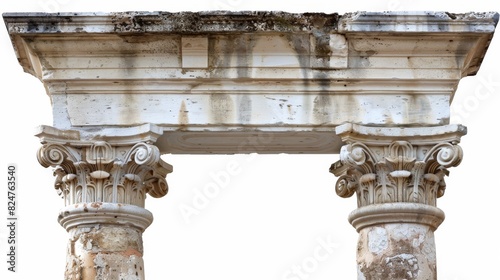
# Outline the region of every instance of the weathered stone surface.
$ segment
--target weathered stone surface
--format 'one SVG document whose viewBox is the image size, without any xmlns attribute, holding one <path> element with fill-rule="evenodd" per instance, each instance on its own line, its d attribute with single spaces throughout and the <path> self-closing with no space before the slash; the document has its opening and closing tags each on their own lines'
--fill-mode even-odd
<svg viewBox="0 0 500 280">
<path fill-rule="evenodd" d="M 497 13 L 395 12 L 374 13 L 361 12 L 342 15 L 316 13 L 294 14 L 279 12 L 202 12 L 196 13 L 129 12 L 115 13 L 3 14 L 20 63 L 25 71 L 41 80 L 52 100 L 54 127 L 43 126 L 38 133 L 43 144 L 37 156 L 42 166 L 55 168 L 55 187 L 66 201 L 58 220 L 71 236 L 68 248 L 66 279 L 144 279 L 142 233 L 152 222 L 152 214 L 143 207 L 146 194 L 159 198 L 167 193 L 165 177 L 173 169 L 159 158 L 161 153 L 340 153 L 341 161 L 331 166 L 331 172 L 340 177 L 336 186 L 337 193 L 344 198 L 357 194 L 359 208 L 350 214 L 349 220 L 359 233 L 358 260 L 358 279 L 436 279 L 436 259 L 433 233 L 445 218 L 436 201 L 444 192 L 448 169 L 461 163 L 462 151 L 458 144 L 466 128 L 449 124 L 449 107 L 460 78 L 476 74 L 487 49 L 499 17 Z"/>
<path fill-rule="evenodd" d="M 132 227 L 122 227 L 103 225 L 99 224 L 91 227 L 78 227 L 70 230 L 70 239 L 68 247 L 68 260 L 65 275 L 65 279 L 78 280 L 91 280 L 117 279 L 140 280 L 145 279 L 144 272 L 142 236 L 142 231 Z"/>
<path fill-rule="evenodd" d="M 337 127 L 337 133 L 346 144 L 341 148 L 340 160 L 332 165 L 330 171 L 339 177 L 336 186 L 337 194 L 342 197 L 349 197 L 356 193 L 359 207 L 382 203 L 403 202 L 420 203 L 436 207 L 436 199 L 444 194 L 446 186 L 444 178 L 449 173 L 447 168 L 457 166 L 461 162 L 463 155 L 462 148 L 458 145 L 461 136 L 466 134 L 466 128 L 459 125 L 454 125 L 424 128 L 389 128 L 367 127 L 349 124 Z"/>
<path fill-rule="evenodd" d="M 135 129 L 136 134 L 122 134 L 91 141 L 82 140 L 78 131 L 64 131 L 41 126 L 38 134 L 43 144 L 38 153 L 38 160 L 43 167 L 54 167 L 55 182 L 54 186 L 64 200 L 65 206 L 60 212 L 58 221 L 70 234 L 67 257 L 65 280 L 112 280 L 117 279 L 144 280 L 142 233 L 153 221 L 153 215 L 144 208 L 146 196 L 161 197 L 167 193 L 168 187 L 165 176 L 172 171 L 172 166 L 161 160 L 158 148 L 151 144 L 158 135 L 146 126 L 143 131 Z"/>
<path fill-rule="evenodd" d="M 55 187 L 63 198 L 66 206 L 82 203 L 100 203 L 105 202 L 135 205 L 143 208 L 146 194 L 156 197 L 163 197 L 168 191 L 168 186 L 165 177 L 173 170 L 172 166 L 163 161 L 160 157 L 160 153 L 157 147 L 147 142 L 139 142 L 131 146 L 126 138 L 122 141 L 113 145 L 103 139 L 99 141 L 88 142 L 79 140 L 78 133 L 72 134 L 73 138 L 69 138 L 69 133 L 49 128 L 41 127 L 39 134 L 44 145 L 38 151 L 38 159 L 41 165 L 45 167 L 54 166 Z"/>
<path fill-rule="evenodd" d="M 342 142 L 334 132 L 335 127 L 346 122 L 374 126 L 433 126 L 449 124 L 449 105 L 460 79 L 477 71 L 493 33 L 498 17 L 495 13 L 454 14 L 441 12 L 354 13 L 345 15 L 316 13 L 294 14 L 279 12 L 204 12 L 196 13 L 130 12 L 119 13 L 4 14 L 5 20 L 20 62 L 26 71 L 42 80 L 53 103 L 54 126 L 60 129 L 80 131 L 82 138 L 92 139 L 101 135 L 113 135 L 124 129 L 149 123 L 157 126 L 162 135 L 156 143 L 162 153 L 338 153 Z M 251 146 L 241 144 L 264 133 L 267 142 L 255 141 Z"/>
<path fill-rule="evenodd" d="M 337 127 L 337 132 L 346 144 L 341 148 L 340 161 L 332 165 L 331 170 L 339 179 L 336 186 L 337 194 L 342 197 L 348 197 L 356 193 L 359 207 L 349 215 L 349 220 L 359 233 L 359 239 L 357 256 L 358 266 L 358 279 L 374 280 L 379 279 L 436 279 L 437 275 L 434 236 L 434 232 L 444 220 L 444 212 L 437 207 L 437 198 L 443 195 L 446 185 L 443 178 L 449 174 L 448 168 L 458 165 L 462 159 L 462 149 L 458 145 L 461 136 L 466 133 L 465 127 L 454 125 L 424 128 L 378 128 L 347 124 Z"/>
<path fill-rule="evenodd" d="M 436 279 L 436 260 L 434 236 L 434 232 L 426 226 L 417 224 L 401 223 L 390 223 L 361 229 L 357 248 L 358 268 L 358 279 L 364 280 L 393 279 L 404 279 L 408 280 L 419 279 Z"/>
</svg>

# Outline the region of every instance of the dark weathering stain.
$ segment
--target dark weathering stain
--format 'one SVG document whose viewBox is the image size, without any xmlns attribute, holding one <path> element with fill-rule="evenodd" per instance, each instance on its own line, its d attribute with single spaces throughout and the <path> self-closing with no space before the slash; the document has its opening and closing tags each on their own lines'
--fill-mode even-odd
<svg viewBox="0 0 500 280">
<path fill-rule="evenodd" d="M 234 106 L 230 96 L 227 94 L 210 94 L 210 100 L 211 118 L 214 124 L 219 124 L 226 123 L 231 117 L 234 111 Z"/>
<path fill-rule="evenodd" d="M 251 119 L 252 107 L 252 101 L 247 95 L 243 95 L 239 100 L 238 109 L 238 120 L 240 124 L 246 124 L 250 123 Z"/>
<path fill-rule="evenodd" d="M 332 105 L 331 98 L 330 96 L 326 94 L 322 94 L 315 97 L 314 101 L 313 114 L 315 121 L 319 124 L 323 124 L 330 123 L 332 120 L 331 116 L 332 114 Z"/>
<path fill-rule="evenodd" d="M 360 269 L 364 276 L 366 280 L 394 279 L 409 280 L 414 280 L 418 279 L 419 271 L 418 261 L 416 257 L 412 255 L 408 254 L 403 254 L 391 257 L 387 257 L 385 260 L 381 260 L 385 264 L 376 263 L 370 267 L 361 267 Z"/>
<path fill-rule="evenodd" d="M 184 126 L 188 125 L 189 123 L 188 112 L 186 106 L 185 101 L 183 100 L 179 109 L 178 120 L 179 125 Z"/>
<path fill-rule="evenodd" d="M 243 35 L 221 35 L 212 37 L 209 41 L 209 68 L 211 68 L 210 74 L 211 78 L 226 78 L 227 72 L 230 68 L 236 68 L 237 78 L 250 78 L 251 76 L 252 59 L 250 59 L 257 40 L 253 34 L 245 34 Z"/>
<path fill-rule="evenodd" d="M 321 72 L 317 74 L 316 73 L 315 77 L 320 85 L 321 91 L 319 95 L 315 97 L 313 104 L 313 115 L 314 119 L 317 124 L 328 124 L 332 122 L 332 116 L 338 111 L 337 104 L 332 102 L 331 89 L 329 80 L 326 73 Z"/>
</svg>

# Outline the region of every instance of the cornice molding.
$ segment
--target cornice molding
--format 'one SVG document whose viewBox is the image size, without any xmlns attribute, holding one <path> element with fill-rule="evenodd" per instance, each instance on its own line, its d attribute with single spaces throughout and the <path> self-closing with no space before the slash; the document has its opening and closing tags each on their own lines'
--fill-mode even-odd
<svg viewBox="0 0 500 280">
<path fill-rule="evenodd" d="M 473 12 L 460 14 L 445 12 L 408 11 L 388 12 L 358 12 L 341 15 L 334 13 L 329 14 L 321 13 L 291 13 L 275 11 L 244 11 L 240 12 L 218 11 L 169 13 L 171 12 L 100 12 L 92 13 L 88 12 L 38 13 L 3 13 L 10 34 L 33 33 L 111 33 L 162 32 L 183 34 L 238 32 L 301 32 L 322 29 L 326 32 L 381 32 L 414 32 L 425 33 L 436 32 L 440 33 L 457 32 L 492 32 L 498 21 L 498 12 Z M 27 16 L 32 20 L 30 24 L 26 23 Z M 453 27 L 444 28 L 442 24 Z M 471 28 L 470 23 L 475 23 Z"/>
<path fill-rule="evenodd" d="M 442 34 L 459 32 L 488 33 L 493 32 L 499 20 L 499 14 L 496 12 L 480 12 L 458 13 L 442 12 L 420 11 L 388 11 L 386 12 L 359 12 L 344 14 L 339 20 L 339 32 L 343 33 L 358 32 L 401 32 L 410 33 L 414 32 L 421 33 L 438 33 Z"/>
</svg>

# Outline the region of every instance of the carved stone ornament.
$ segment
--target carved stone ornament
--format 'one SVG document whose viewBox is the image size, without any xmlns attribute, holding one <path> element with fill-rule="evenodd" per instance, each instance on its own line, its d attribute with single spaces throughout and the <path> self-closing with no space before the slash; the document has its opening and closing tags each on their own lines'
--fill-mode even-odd
<svg viewBox="0 0 500 280">
<path fill-rule="evenodd" d="M 408 134 L 406 130 L 396 134 L 401 136 L 381 135 L 377 144 L 362 140 L 359 133 L 352 134 L 356 126 L 351 126 L 351 131 L 344 132 L 343 138 L 346 143 L 341 149 L 340 160 L 331 166 L 330 171 L 339 177 L 335 186 L 337 194 L 342 197 L 349 197 L 356 193 L 359 207 L 375 204 L 401 202 L 421 203 L 431 206 L 436 206 L 436 199 L 443 195 L 446 187 L 444 177 L 449 174 L 448 168 L 459 165 L 463 155 L 461 147 L 457 145 L 459 135 L 465 133 L 465 128 L 461 126 L 453 126 L 457 128 L 456 133 L 448 133 L 449 127 L 443 128 L 443 135 L 434 135 L 434 144 L 430 137 L 425 141 L 420 140 L 422 136 L 428 135 L 424 128 L 419 128 L 420 132 L 416 130 Z M 378 129 L 379 133 L 384 129 Z"/>
<path fill-rule="evenodd" d="M 102 202 L 128 204 L 143 207 L 147 193 L 155 197 L 162 197 L 168 192 L 168 186 L 165 178 L 168 173 L 172 172 L 172 167 L 160 159 L 160 152 L 156 146 L 146 143 L 139 143 L 127 146 L 113 146 L 104 141 L 96 141 L 88 146 L 79 146 L 54 143 L 46 143 L 38 151 L 37 158 L 41 165 L 45 167 L 54 166 L 55 187 L 63 198 L 66 206 L 81 203 Z"/>
</svg>

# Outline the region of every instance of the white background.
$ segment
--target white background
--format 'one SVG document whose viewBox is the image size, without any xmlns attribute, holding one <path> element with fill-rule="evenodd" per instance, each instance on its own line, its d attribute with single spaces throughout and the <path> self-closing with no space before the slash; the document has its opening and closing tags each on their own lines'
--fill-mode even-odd
<svg viewBox="0 0 500 280">
<path fill-rule="evenodd" d="M 312 258 L 320 240 L 330 240 L 334 245 L 326 260 L 321 260 L 307 275 L 307 279 L 356 279 L 355 257 L 357 234 L 347 220 L 348 213 L 356 208 L 355 198 L 345 199 L 338 197 L 334 192 L 335 177 L 328 172 L 330 164 L 337 160 L 337 155 L 217 156 L 185 156 L 165 155 L 164 159 L 174 166 L 174 172 L 167 177 L 170 187 L 170 193 L 162 199 L 147 198 L 147 207 L 155 216 L 155 221 L 144 234 L 146 275 L 148 280 L 164 279 L 187 280 L 203 279 L 234 280 L 283 280 L 286 272 Z M 35 154 L 40 145 L 33 129 L 40 124 L 52 125 L 51 106 L 42 84 L 35 78 L 23 72 L 17 61 L 5 28 L 0 28 L 1 58 L 0 119 L 1 123 L 0 184 L 0 250 L 1 256 L 0 279 L 63 279 L 67 234 L 55 219 L 63 203 L 53 188 L 52 171 L 38 165 Z M 439 280 L 498 279 L 500 244 L 497 231 L 500 225 L 498 202 L 500 191 L 497 162 L 500 157 L 498 138 L 500 75 L 498 70 L 500 43 L 498 34 L 493 40 L 478 75 L 462 79 L 452 106 L 452 122 L 468 125 L 469 134 L 463 138 L 464 160 L 459 167 L 451 169 L 445 196 L 438 200 L 438 206 L 446 212 L 447 218 L 436 233 Z M 460 12 L 500 11 L 500 2 L 491 0 L 457 1 L 265 1 L 223 0 L 197 1 L 120 1 L 18 0 L 0 2 L 1 12 L 165 11 L 240 10 L 281 10 L 291 12 L 308 12 L 343 13 L 357 11 L 416 10 Z M 6 176 L 9 162 L 18 165 L 18 273 L 7 272 L 7 235 Z M 231 177 L 228 185 L 187 223 L 179 210 L 181 205 L 191 205 L 196 192 L 214 181 L 210 174 L 224 171 L 229 162 L 239 165 L 239 173 Z"/>
</svg>

